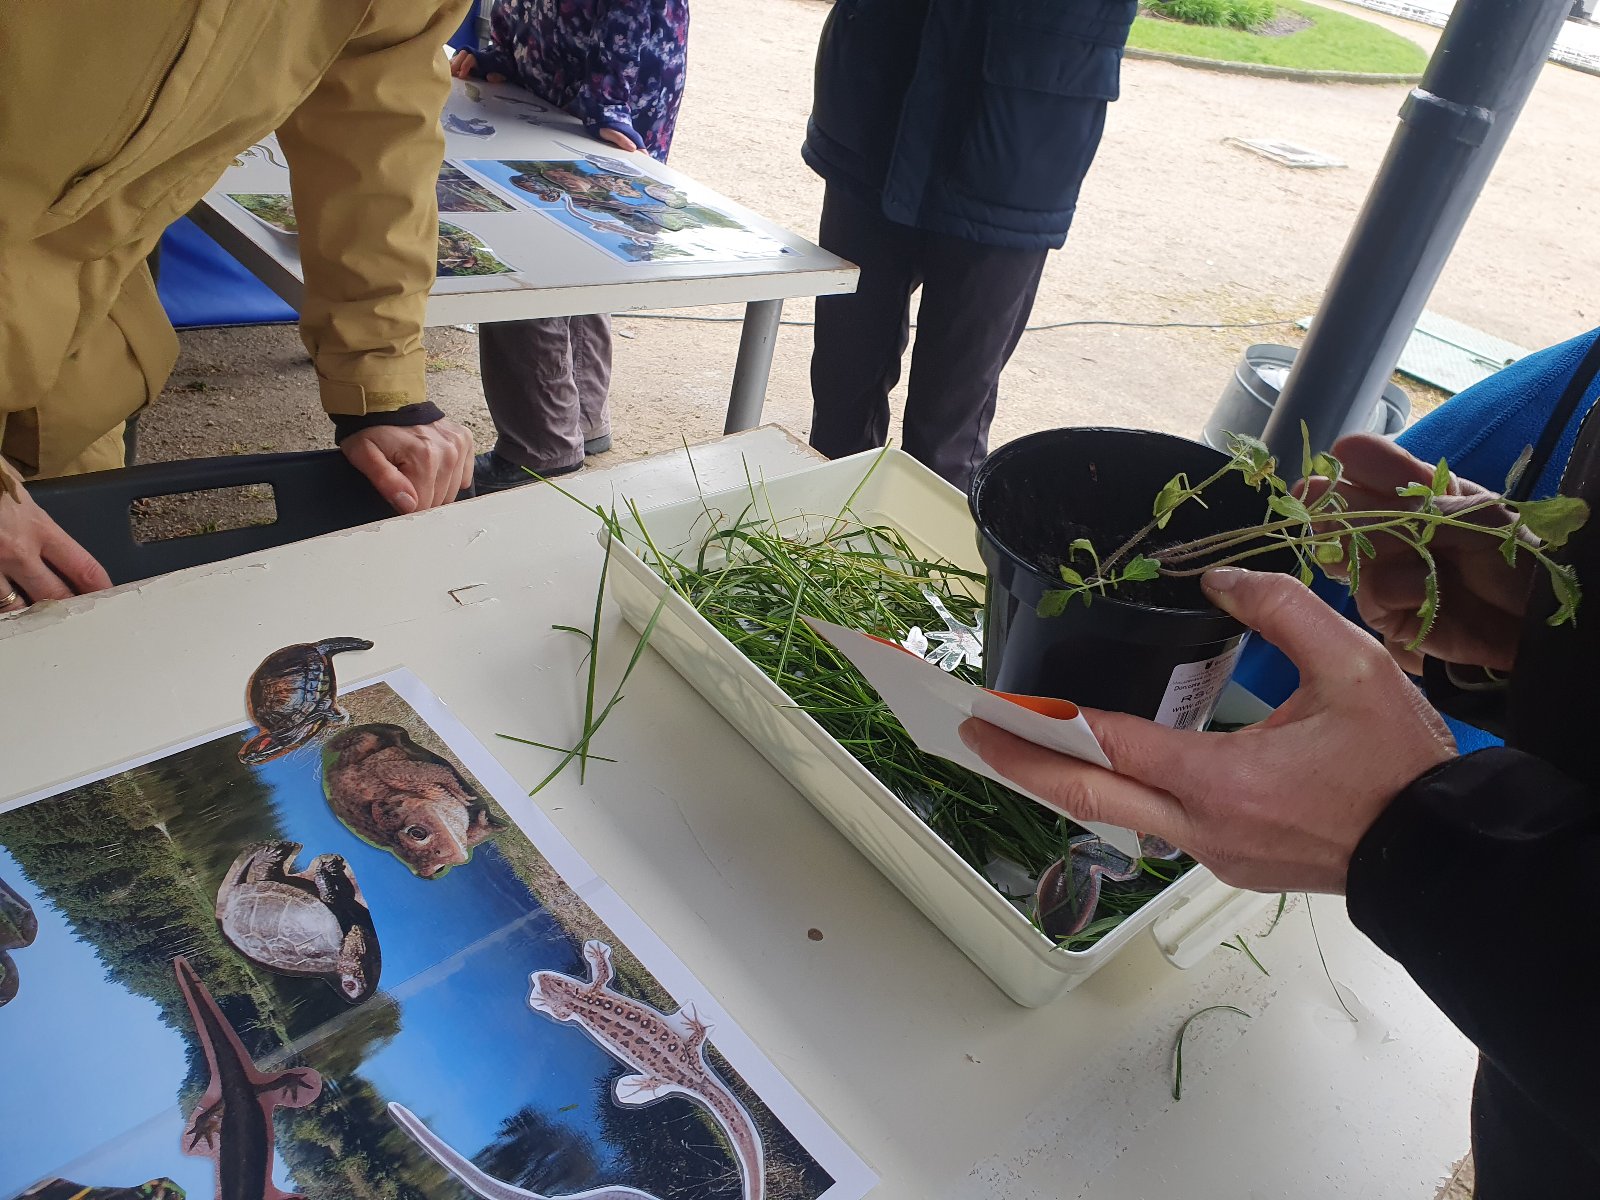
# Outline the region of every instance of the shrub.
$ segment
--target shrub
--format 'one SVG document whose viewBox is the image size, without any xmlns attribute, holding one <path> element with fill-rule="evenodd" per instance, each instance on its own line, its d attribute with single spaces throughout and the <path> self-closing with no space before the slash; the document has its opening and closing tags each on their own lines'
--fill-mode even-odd
<svg viewBox="0 0 1600 1200">
<path fill-rule="evenodd" d="M 1277 14 L 1274 0 L 1142 0 L 1142 6 L 1151 12 L 1172 19 L 1192 24 L 1250 29 L 1269 21 Z"/>
</svg>

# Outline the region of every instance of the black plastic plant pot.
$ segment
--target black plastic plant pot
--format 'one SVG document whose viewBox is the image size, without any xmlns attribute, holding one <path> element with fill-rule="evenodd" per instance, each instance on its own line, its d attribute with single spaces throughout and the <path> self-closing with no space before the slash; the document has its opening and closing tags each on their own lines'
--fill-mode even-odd
<svg viewBox="0 0 1600 1200">
<path fill-rule="evenodd" d="M 1225 464 L 1227 456 L 1200 443 L 1157 432 L 1109 428 L 1069 428 L 1039 432 L 1008 444 L 989 456 L 974 478 L 969 499 L 988 576 L 984 644 L 985 684 L 998 691 L 1060 698 L 1091 707 L 1127 712 L 1181 728 L 1203 727 L 1228 681 L 1247 629 L 1207 601 L 1196 578 L 1168 578 L 1124 584 L 1087 604 L 1076 596 L 1058 616 L 1041 617 L 1036 610 L 1044 594 L 1061 588 L 1063 564 L 1090 575 L 1092 561 L 1083 553 L 1071 558 L 1071 542 L 1085 537 L 1106 558 L 1149 521 L 1159 490 L 1180 471 L 1197 485 Z M 1203 492 L 1204 506 L 1192 499 L 1175 509 L 1167 526 L 1141 545 L 1144 553 L 1158 555 L 1160 548 L 1257 523 L 1267 514 L 1266 496 L 1232 472 Z M 1255 570 L 1297 570 L 1293 553 L 1285 551 L 1249 560 Z"/>
</svg>

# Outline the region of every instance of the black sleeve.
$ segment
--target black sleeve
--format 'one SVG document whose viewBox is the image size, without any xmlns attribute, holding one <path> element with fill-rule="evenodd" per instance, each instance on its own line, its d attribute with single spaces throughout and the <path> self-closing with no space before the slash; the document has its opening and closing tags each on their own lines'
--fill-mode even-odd
<svg viewBox="0 0 1600 1200">
<path fill-rule="evenodd" d="M 1457 759 L 1423 776 L 1402 792 L 1365 835 L 1351 860 L 1346 900 L 1352 921 L 1406 970 L 1463 1033 L 1553 1122 L 1589 1144 L 1600 1123 L 1600 871 L 1600 802 L 1586 787 L 1539 758 L 1501 747 Z"/>
<path fill-rule="evenodd" d="M 358 431 L 382 425 L 407 427 L 429 424 L 442 420 L 445 414 L 431 402 L 424 401 L 393 410 L 373 412 L 361 415 L 339 414 L 330 414 L 335 430 L 335 444 L 341 443 L 345 438 Z"/>
</svg>

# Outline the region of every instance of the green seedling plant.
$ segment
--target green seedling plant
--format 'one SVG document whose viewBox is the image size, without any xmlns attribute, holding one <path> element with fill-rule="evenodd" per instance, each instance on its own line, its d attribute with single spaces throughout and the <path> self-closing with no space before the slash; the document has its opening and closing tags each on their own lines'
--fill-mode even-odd
<svg viewBox="0 0 1600 1200">
<path fill-rule="evenodd" d="M 1440 459 L 1430 481 L 1397 488 L 1397 498 L 1409 503 L 1393 508 L 1352 510 L 1336 485 L 1343 479 L 1343 466 L 1332 454 L 1311 452 L 1308 432 L 1302 422 L 1302 477 L 1326 482 L 1300 494 L 1278 475 L 1276 459 L 1258 438 L 1229 434 L 1229 460 L 1213 474 L 1195 485 L 1182 473 L 1167 482 L 1155 497 L 1150 521 L 1104 557 L 1087 538 L 1073 541 L 1068 548 L 1068 563 L 1059 568 L 1064 587 L 1044 593 L 1037 610 L 1041 616 L 1057 616 L 1075 599 L 1088 605 L 1130 583 L 1166 578 L 1184 578 L 1287 550 L 1295 554 L 1302 583 L 1311 584 L 1319 570 L 1342 572 L 1352 593 L 1359 588 L 1362 562 L 1376 556 L 1376 537 L 1392 538 L 1412 550 L 1426 567 L 1424 599 L 1418 610 L 1419 630 L 1408 648 L 1415 650 L 1428 638 L 1440 610 L 1439 571 L 1430 543 L 1442 528 L 1495 538 L 1508 565 L 1516 565 L 1519 555 L 1530 555 L 1548 576 L 1560 607 L 1548 620 L 1552 626 L 1575 620 L 1582 593 L 1574 570 L 1552 556 L 1589 518 L 1588 504 L 1575 497 L 1559 496 L 1538 500 L 1513 500 L 1508 497 L 1531 459 L 1531 446 L 1514 464 L 1502 493 L 1463 503 L 1443 504 L 1454 482 L 1446 460 Z M 1151 536 L 1166 528 L 1176 510 L 1190 502 L 1205 506 L 1204 492 L 1234 473 L 1267 497 L 1267 514 L 1261 522 L 1158 548 L 1146 545 Z"/>
</svg>

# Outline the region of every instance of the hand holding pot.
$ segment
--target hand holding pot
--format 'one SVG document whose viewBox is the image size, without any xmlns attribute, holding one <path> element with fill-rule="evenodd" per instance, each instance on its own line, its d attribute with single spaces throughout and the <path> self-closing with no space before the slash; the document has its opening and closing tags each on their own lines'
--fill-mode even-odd
<svg viewBox="0 0 1600 1200">
<path fill-rule="evenodd" d="M 1441 526 L 1429 546 L 1438 564 L 1441 599 L 1439 616 L 1425 644 L 1426 653 L 1447 662 L 1508 672 L 1512 669 L 1536 565 L 1531 556 L 1521 554 L 1515 567 L 1505 563 L 1497 539 Z M 1363 620 L 1383 637 L 1392 655 L 1409 673 L 1421 675 L 1423 653 L 1405 648 L 1421 628 L 1417 613 L 1424 601 L 1425 564 L 1413 547 L 1380 533 L 1372 538 L 1377 557 L 1363 562 L 1355 600 Z M 1345 469 L 1338 489 L 1353 510 L 1394 509 L 1421 502 L 1396 496 L 1397 488 L 1432 481 L 1434 469 L 1387 438 L 1364 434 L 1342 438 L 1332 450 Z M 1477 483 L 1452 477 L 1449 495 L 1438 500 L 1440 509 L 1449 514 L 1495 496 Z M 1471 520 L 1506 524 L 1512 516 L 1498 506 Z M 1325 480 L 1310 481 L 1313 492 L 1327 485 Z"/>
<path fill-rule="evenodd" d="M 1051 800 L 1078 819 L 1108 822 L 1161 837 L 1184 849 L 1230 884 L 1263 891 L 1300 890 L 1342 893 L 1353 849 L 1379 814 L 1412 780 L 1456 755 L 1453 738 L 1422 695 L 1378 643 L 1288 576 L 1225 568 L 1208 572 L 1203 583 L 1211 601 L 1276 643 L 1299 667 L 1301 686 L 1266 722 L 1229 734 L 1176 731 L 1126 714 L 1084 710 L 1115 770 L 1110 771 L 1052 752 L 973 719 L 960 729 L 968 746 L 1009 779 Z"/>
</svg>

